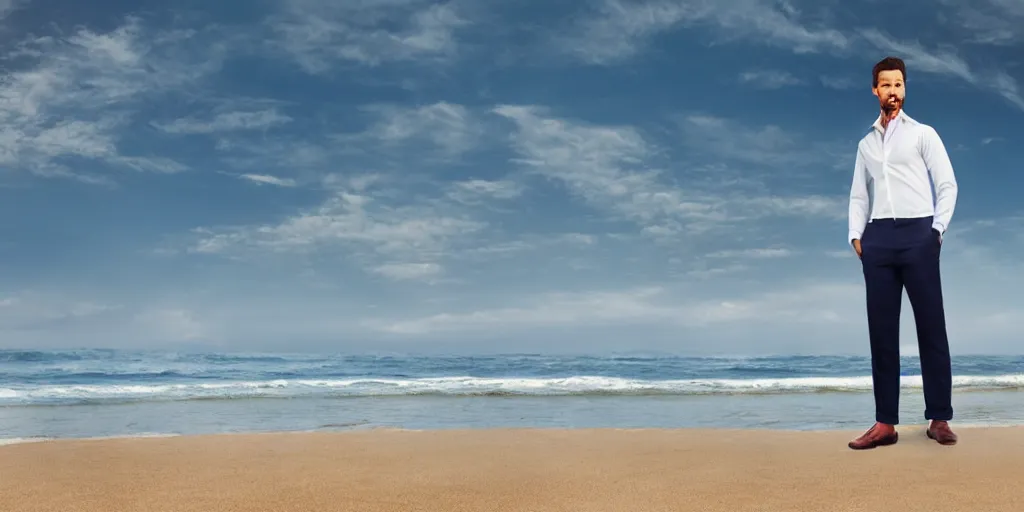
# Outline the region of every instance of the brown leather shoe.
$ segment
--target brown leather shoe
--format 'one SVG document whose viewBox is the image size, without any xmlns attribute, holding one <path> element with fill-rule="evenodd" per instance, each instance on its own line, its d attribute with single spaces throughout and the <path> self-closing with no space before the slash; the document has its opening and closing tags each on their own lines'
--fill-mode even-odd
<svg viewBox="0 0 1024 512">
<path fill-rule="evenodd" d="M 926 431 L 928 437 L 943 445 L 953 445 L 957 443 L 958 439 L 957 435 L 950 429 L 948 422 L 944 421 L 932 421 L 929 427 Z"/>
<path fill-rule="evenodd" d="M 848 446 L 852 449 L 858 450 L 869 449 L 881 446 L 886 446 L 895 444 L 898 440 L 898 433 L 892 426 L 876 423 L 861 436 L 849 442 Z"/>
</svg>

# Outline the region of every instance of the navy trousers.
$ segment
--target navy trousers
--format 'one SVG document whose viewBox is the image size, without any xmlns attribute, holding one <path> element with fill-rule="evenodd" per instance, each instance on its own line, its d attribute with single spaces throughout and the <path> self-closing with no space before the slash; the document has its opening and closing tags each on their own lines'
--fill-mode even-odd
<svg viewBox="0 0 1024 512">
<path fill-rule="evenodd" d="M 903 219 L 881 219 L 870 221 L 861 238 L 863 275 L 865 280 L 874 395 L 876 407 L 876 421 L 894 425 L 899 423 L 900 371 L 900 317 L 903 292 L 905 287 L 914 315 L 918 340 L 925 404 L 925 418 L 929 420 L 951 420 L 953 415 L 951 400 L 952 388 L 951 366 L 940 276 L 940 261 L 941 242 L 939 233 L 932 228 L 932 217 Z"/>
</svg>

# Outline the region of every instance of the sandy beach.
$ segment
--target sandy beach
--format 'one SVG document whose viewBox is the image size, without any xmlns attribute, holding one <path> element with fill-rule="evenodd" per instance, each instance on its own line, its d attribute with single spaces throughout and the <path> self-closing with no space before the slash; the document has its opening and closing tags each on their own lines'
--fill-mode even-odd
<svg viewBox="0 0 1024 512">
<path fill-rule="evenodd" d="M 325 433 L 236 434 L 172 437 L 50 441 L 0 446 L 0 509 L 7 512 L 220 511 L 693 511 L 841 511 L 1024 510 L 1024 448 L 1022 428 L 959 428 L 960 445 L 946 448 L 926 439 L 921 426 L 904 426 L 899 445 L 860 452 L 846 449 L 846 442 L 857 432 L 835 431 L 812 432 L 736 430 L 462 430 L 417 431 L 377 430 Z"/>
</svg>

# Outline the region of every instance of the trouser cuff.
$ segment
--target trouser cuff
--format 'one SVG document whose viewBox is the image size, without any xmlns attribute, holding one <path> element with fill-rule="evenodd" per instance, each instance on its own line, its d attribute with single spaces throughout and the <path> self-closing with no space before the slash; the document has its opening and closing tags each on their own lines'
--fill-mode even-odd
<svg viewBox="0 0 1024 512">
<path fill-rule="evenodd" d="M 876 421 L 882 423 L 893 425 L 898 425 L 899 421 L 897 417 L 878 414 L 876 414 Z"/>
</svg>

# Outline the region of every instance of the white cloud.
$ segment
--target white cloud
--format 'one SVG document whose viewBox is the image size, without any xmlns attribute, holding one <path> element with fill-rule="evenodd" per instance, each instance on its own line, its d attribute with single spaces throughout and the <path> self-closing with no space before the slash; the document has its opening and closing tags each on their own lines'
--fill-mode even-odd
<svg viewBox="0 0 1024 512">
<path fill-rule="evenodd" d="M 507 180 L 498 180 L 494 181 L 478 179 L 454 182 L 451 186 L 448 196 L 459 203 L 468 204 L 476 204 L 488 200 L 508 200 L 517 198 L 522 194 L 523 188 L 520 184 Z"/>
<path fill-rule="evenodd" d="M 152 123 L 158 128 L 168 133 L 185 134 L 205 134 L 241 130 L 259 130 L 290 122 L 292 118 L 273 110 L 263 110 L 251 112 L 241 111 L 219 113 L 210 120 L 203 120 L 192 118 L 181 118 L 169 123 Z"/>
<path fill-rule="evenodd" d="M 577 233 L 569 233 L 561 236 L 562 239 L 566 241 L 584 245 L 592 245 L 597 242 L 597 238 L 593 235 L 589 234 Z"/>
<path fill-rule="evenodd" d="M 972 43 L 1000 46 L 1009 46 L 1024 40 L 1024 4 L 1017 0 L 942 0 L 941 3 L 951 7 L 954 12 L 949 18 L 953 25 L 957 28 L 965 30 L 969 33 L 968 41 Z"/>
<path fill-rule="evenodd" d="M 495 241 L 483 241 L 458 251 L 456 257 L 460 259 L 488 262 L 518 258 L 530 254 L 555 254 L 547 261 L 560 260 L 567 261 L 568 254 L 577 249 L 584 248 L 590 248 L 599 243 L 601 237 L 593 234 L 579 233 L 521 233 L 502 233 L 502 238 Z"/>
<path fill-rule="evenodd" d="M 815 174 L 819 174 L 822 168 L 847 170 L 846 161 L 851 160 L 847 165 L 852 166 L 852 157 L 855 147 L 810 137 L 805 133 L 775 125 L 752 127 L 733 119 L 701 114 L 692 114 L 679 119 L 684 142 L 691 154 L 710 155 L 717 161 L 731 161 L 757 167 L 742 169 L 748 179 L 752 170 L 756 174 L 762 174 L 769 168 L 786 170 L 788 176 L 801 171 L 807 167 L 814 167 Z"/>
<path fill-rule="evenodd" d="M 793 250 L 785 248 L 759 248 L 757 249 L 732 250 L 716 251 L 707 255 L 711 258 L 754 258 L 758 259 L 771 258 L 782 258 L 791 256 L 795 254 Z"/>
<path fill-rule="evenodd" d="M 619 63 L 647 49 L 649 40 L 660 34 L 681 28 L 708 26 L 714 30 L 714 43 L 741 41 L 787 49 L 797 54 L 827 52 L 843 55 L 854 55 L 864 50 L 864 44 L 902 56 L 914 71 L 956 76 L 976 86 L 999 94 L 1023 110 L 1024 103 L 1015 79 L 1000 69 L 977 71 L 950 49 L 928 50 L 918 41 L 903 41 L 876 28 L 861 29 L 857 31 L 829 27 L 834 20 L 826 18 L 815 20 L 811 14 L 822 11 L 802 11 L 786 0 L 737 0 L 714 2 L 703 0 L 651 0 L 632 2 L 617 0 L 602 0 L 596 13 L 586 16 L 564 35 L 555 36 L 556 45 L 565 52 L 587 63 L 608 65 Z M 974 41 L 995 44 L 1007 44 L 1020 40 L 1024 34 L 1024 10 L 1016 0 L 977 0 L 972 3 L 944 0 L 959 11 L 956 23 L 975 32 Z M 764 71 L 742 73 L 741 81 L 769 88 L 795 85 L 800 79 L 784 73 Z M 822 78 L 823 85 L 835 88 L 850 88 L 847 79 Z"/>
<path fill-rule="evenodd" d="M 125 166 L 140 171 L 152 172 L 168 174 L 182 172 L 188 169 L 188 167 L 169 158 L 157 156 L 143 157 L 124 156 L 118 155 L 108 159 L 109 162 Z"/>
<path fill-rule="evenodd" d="M 444 155 L 455 156 L 472 149 L 482 135 L 480 124 L 464 106 L 441 101 L 433 104 L 409 108 L 381 105 L 364 107 L 363 110 L 374 114 L 380 118 L 366 131 L 356 136 L 339 136 L 338 140 L 343 142 L 358 143 L 369 140 L 381 143 L 385 149 L 390 150 L 400 146 L 407 150 L 410 142 L 417 141 L 424 141 L 440 149 Z"/>
<path fill-rule="evenodd" d="M 988 89 L 998 94 L 1024 111 L 1024 100 L 1021 96 L 1017 81 L 1001 69 L 980 71 L 973 68 L 961 57 L 950 50 L 928 50 L 916 41 L 899 41 L 888 34 L 876 29 L 866 29 L 861 32 L 864 38 L 881 50 L 890 51 L 904 59 L 907 65 L 907 76 L 908 89 L 913 83 L 912 73 L 919 72 L 955 76 L 980 89 Z"/>
<path fill-rule="evenodd" d="M 658 237 L 675 235 L 683 232 L 694 234 L 773 216 L 825 216 L 833 218 L 846 215 L 845 198 L 814 195 L 764 195 L 763 188 L 747 192 L 736 189 L 732 183 L 713 182 L 705 183 L 688 179 L 686 188 L 675 185 L 666 170 L 655 167 L 662 150 L 647 142 L 635 128 L 624 126 L 594 126 L 551 117 L 542 108 L 506 105 L 495 108 L 494 112 L 514 122 L 517 128 L 512 137 L 512 144 L 521 157 L 517 161 L 529 171 L 565 184 L 571 193 L 592 205 L 634 222 L 641 226 L 644 233 Z M 805 153 L 790 154 L 781 142 L 788 138 L 776 129 L 755 133 L 740 134 L 740 139 L 724 135 L 723 121 L 712 118 L 695 118 L 699 137 L 687 143 L 709 147 L 720 154 L 733 151 L 753 151 L 747 158 L 763 163 L 772 161 L 773 157 L 780 163 L 791 161 Z M 732 141 L 737 140 L 755 144 L 752 150 Z"/>
<path fill-rule="evenodd" d="M 816 195 L 807 195 L 805 196 L 760 196 L 747 199 L 745 205 L 752 211 L 747 215 L 756 215 L 752 212 L 764 211 L 775 215 L 837 220 L 842 220 L 848 218 L 848 198 L 841 195 L 830 196 Z"/>
<path fill-rule="evenodd" d="M 780 89 L 789 86 L 803 85 L 804 81 L 790 73 L 785 71 L 775 70 L 752 70 L 740 74 L 739 79 L 742 83 L 751 84 L 752 86 L 764 89 Z"/>
<path fill-rule="evenodd" d="M 690 0 L 715 7 L 709 17 L 720 27 L 730 34 L 724 38 L 745 38 L 792 50 L 797 53 L 815 53 L 825 51 L 844 50 L 850 46 L 850 40 L 839 31 L 831 28 L 812 26 L 811 20 L 804 20 L 805 16 L 788 1 L 743 0 L 730 2 L 704 2 L 700 0 Z"/>
<path fill-rule="evenodd" d="M 436 263 L 392 263 L 378 266 L 373 269 L 374 272 L 394 280 L 423 280 L 437 277 L 442 272 L 442 267 Z"/>
<path fill-rule="evenodd" d="M 132 121 L 134 110 L 141 100 L 194 82 L 218 67 L 219 45 L 208 46 L 204 57 L 193 62 L 179 60 L 179 53 L 187 53 L 186 45 L 192 43 L 189 33 L 146 33 L 138 19 L 130 18 L 124 25 L 105 34 L 83 28 L 65 38 L 37 37 L 23 41 L 5 58 L 20 63 L 8 67 L 0 82 L 0 162 L 4 167 L 29 171 L 42 176 L 66 176 L 92 182 L 106 182 L 108 177 L 84 172 L 69 159 L 80 159 L 144 171 L 177 172 L 185 168 L 182 164 L 161 156 L 124 154 L 118 146 L 120 131 Z M 27 57 L 33 62 L 29 66 L 19 65 Z"/>
<path fill-rule="evenodd" d="M 997 70 L 990 78 L 992 88 L 999 94 L 1022 110 L 1024 110 L 1024 98 L 1022 98 L 1020 88 L 1016 80 L 1003 70 Z"/>
<path fill-rule="evenodd" d="M 252 169 L 259 169 L 266 174 L 279 174 L 284 173 L 296 175 L 304 173 L 315 179 L 322 177 L 325 172 L 336 170 L 343 159 L 343 150 L 337 144 L 321 143 L 315 135 L 296 135 L 287 132 L 278 136 L 254 139 L 230 134 L 225 134 L 217 138 L 216 148 L 220 154 L 220 161 L 244 174 L 252 174 Z"/>
<path fill-rule="evenodd" d="M 376 198 L 367 191 L 362 192 L 341 188 L 319 207 L 292 216 L 277 224 L 216 228 L 200 228 L 195 231 L 199 238 L 189 250 L 194 253 L 230 255 L 257 255 L 265 253 L 302 254 L 342 249 L 358 264 L 375 272 L 391 276 L 440 271 L 438 261 L 447 256 L 450 243 L 477 232 L 486 227 L 483 222 L 461 216 L 447 215 L 438 211 L 436 207 L 411 205 L 389 206 L 383 202 L 386 193 Z"/>
<path fill-rule="evenodd" d="M 661 183 L 660 172 L 649 167 L 655 151 L 634 128 L 591 126 L 547 117 L 545 110 L 537 107 L 507 106 L 495 107 L 494 112 L 514 122 L 517 128 L 512 137 L 513 146 L 521 156 L 520 163 L 532 172 L 564 183 L 573 194 L 596 206 L 609 209 L 615 213 L 649 228 L 658 228 L 678 217 L 699 218 L 717 216 L 713 206 L 676 188 Z"/>
<path fill-rule="evenodd" d="M 279 39 L 272 44 L 282 47 L 306 72 L 317 74 L 327 72 L 338 63 L 348 62 L 372 66 L 392 61 L 417 61 L 423 59 L 434 62 L 454 56 L 457 50 L 455 31 L 469 22 L 460 17 L 452 4 L 432 4 L 419 0 L 373 0 L 340 3 L 323 0 L 283 0 L 284 12 L 269 21 Z"/>
<path fill-rule="evenodd" d="M 602 291 L 546 293 L 536 297 L 522 297 L 517 300 L 520 305 L 453 313 L 441 313 L 410 319 L 375 319 L 364 322 L 367 327 L 391 334 L 410 335 L 424 335 L 440 333 L 464 333 L 524 331 L 561 326 L 643 325 L 647 327 L 704 327 L 733 322 L 748 322 L 772 324 L 812 323 L 828 324 L 856 322 L 857 317 L 841 306 L 858 301 L 857 293 L 861 293 L 857 286 L 844 284 L 805 284 L 788 290 L 764 292 L 744 298 L 720 299 L 686 299 L 661 287 L 646 287 L 617 291 Z"/>
<path fill-rule="evenodd" d="M 645 47 L 647 39 L 670 29 L 685 18 L 699 15 L 691 7 L 675 2 L 665 2 L 627 3 L 616 0 L 606 0 L 600 3 L 598 14 L 585 18 L 567 35 L 557 37 L 553 43 L 558 48 L 587 62 L 598 64 L 613 63 L 637 53 Z"/>
<path fill-rule="evenodd" d="M 394 340 L 475 339 L 500 333 L 503 341 L 572 331 L 587 337 L 587 350 L 623 346 L 614 334 L 602 336 L 597 333 L 645 333 L 645 338 L 630 347 L 655 347 L 689 353 L 722 353 L 736 351 L 751 353 L 845 353 L 866 351 L 866 318 L 863 311 L 864 289 L 856 258 L 849 250 L 839 255 L 849 262 L 820 260 L 840 275 L 828 278 L 789 274 L 779 281 L 763 275 L 743 279 L 744 287 L 723 286 L 722 278 L 747 267 L 741 265 L 712 267 L 687 273 L 687 281 L 674 285 L 566 292 L 548 292 L 504 296 L 496 303 L 435 306 L 433 311 L 413 313 L 394 311 L 362 322 L 365 328 Z M 944 258 L 944 289 L 951 346 L 956 353 L 984 353 L 991 350 L 1009 350 L 1017 336 L 1011 320 L 1021 313 L 1013 298 L 1020 281 L 1000 282 L 1000 276 L 1020 275 L 1020 264 L 1007 260 L 1004 265 L 991 258 L 997 254 L 967 249 L 961 241 L 949 241 Z M 900 327 L 908 345 L 914 345 L 913 316 L 908 313 Z M 905 312 L 912 310 L 905 296 Z M 569 339 L 560 346 L 572 346 Z"/>
<path fill-rule="evenodd" d="M 254 183 L 274 185 L 284 187 L 293 187 L 297 185 L 294 179 L 279 178 L 271 175 L 253 174 L 244 174 L 239 176 L 239 178 L 254 182 Z"/>
<path fill-rule="evenodd" d="M 843 90 L 850 90 L 858 87 L 858 82 L 848 77 L 832 76 L 820 76 L 819 79 L 822 85 L 830 89 Z M 867 87 L 870 86 L 870 81 L 866 81 Z"/>
<path fill-rule="evenodd" d="M 130 224 L 100 227 L 105 244 L 80 253 L 84 270 L 96 257 L 133 275 L 107 286 L 71 267 L 47 269 L 45 279 L 110 296 L 53 298 L 0 294 L 0 329 L 19 344 L 40 340 L 141 346 L 168 341 L 226 339 L 236 348 L 279 347 L 318 336 L 352 350 L 466 335 L 479 348 L 500 350 L 566 334 L 599 350 L 636 344 L 682 352 L 724 350 L 718 342 L 732 334 L 739 345 L 773 351 L 794 338 L 813 350 L 840 340 L 865 344 L 858 261 L 844 241 L 848 178 L 856 141 L 835 141 L 797 117 L 766 124 L 722 116 L 722 105 L 681 94 L 610 109 L 558 89 L 581 77 L 536 61 L 510 68 L 526 40 L 554 25 L 568 29 L 558 48 L 585 62 L 612 64 L 646 51 L 663 61 L 690 62 L 681 52 L 734 42 L 795 52 L 824 52 L 853 60 L 851 66 L 815 55 L 713 71 L 707 87 L 737 82 L 764 87 L 803 86 L 866 89 L 869 66 L 891 34 L 859 31 L 834 6 L 775 0 L 596 0 L 599 7 L 568 28 L 552 16 L 580 14 L 571 2 L 529 21 L 521 5 L 501 5 L 502 24 L 462 30 L 487 10 L 472 2 L 438 3 L 427 0 L 276 0 L 244 12 L 200 12 L 204 24 L 232 28 L 161 32 L 134 18 L 112 32 L 70 17 L 58 38 L 47 26 L 25 28 L 38 36 L 8 44 L 0 68 L 0 168 L 109 183 L 108 167 L 167 174 L 193 167 L 213 173 L 134 181 L 123 205 L 175 207 L 165 185 L 207 188 L 209 179 L 228 176 L 233 210 L 190 208 L 186 216 L 152 225 L 137 211 Z M 1020 226 L 1004 220 L 988 224 L 956 221 L 943 249 L 953 324 L 965 346 L 971 333 L 1010 337 L 1016 304 Z M 887 48 L 908 54 L 912 77 L 964 79 L 1012 100 L 1021 95 L 1014 68 L 989 69 L 968 57 L 979 48 L 936 45 L 910 29 Z M 635 97 L 663 67 L 639 64 L 618 72 L 586 71 L 640 86 L 605 83 L 605 90 Z M 160 258 L 137 246 L 184 222 L 203 227 L 170 242 Z M 26 261 L 53 244 L 16 235 L 0 247 Z M 208 80 L 239 32 L 256 45 L 231 48 L 231 72 Z M 270 203 L 244 204 L 251 186 L 280 187 Z M 571 78 L 541 90 L 524 90 L 513 81 L 544 81 L 541 72 Z M 549 100 L 550 107 L 510 105 L 475 107 L 510 97 Z M 179 27 L 198 19 L 172 11 L 151 13 Z M 36 232 L 35 215 L 15 201 L 12 211 L 25 211 L 25 234 Z M 444 67 L 469 51 L 481 59 L 462 68 Z M 263 24 L 245 26 L 267 6 L 279 10 Z M 982 284 L 998 286 L 999 297 L 976 290 Z M 990 44 L 1004 44 L 1010 36 L 995 30 Z M 995 133 L 973 129 L 974 145 Z M 1004 235 L 1002 245 L 980 245 L 995 234 Z M 660 330 L 669 333 L 661 343 L 647 336 Z M 829 128 L 842 137 L 856 137 L 842 127 Z M 504 336 L 503 341 L 489 346 L 480 339 Z M 274 73 L 274 80 L 261 80 L 254 71 Z M 710 111 L 677 110 L 699 104 Z M 321 193 L 300 208 L 291 205 Z M 239 97 L 242 92 L 276 98 Z"/>
<path fill-rule="evenodd" d="M 949 51 L 928 51 L 917 41 L 902 41 L 874 28 L 861 30 L 861 35 L 868 41 L 880 49 L 894 52 L 907 62 L 909 75 L 911 70 L 928 73 L 947 74 L 959 77 L 969 82 L 974 80 L 970 67 L 961 57 Z M 908 85 L 912 79 L 908 75 Z"/>
<path fill-rule="evenodd" d="M 711 2 L 704 0 L 657 0 L 630 2 L 618 0 L 603 0 L 596 14 L 585 17 L 564 36 L 558 36 L 555 41 L 563 50 L 589 63 L 602 64 L 616 63 L 645 49 L 648 41 L 653 37 L 682 26 L 709 25 L 717 29 L 721 40 L 744 39 L 786 48 L 798 53 L 806 53 L 846 49 L 850 44 L 848 38 L 838 31 L 830 28 L 816 28 L 801 19 L 801 14 L 788 3 L 763 0 L 742 0 L 723 2 Z"/>
<path fill-rule="evenodd" d="M 710 265 L 705 261 L 694 264 L 692 269 L 686 272 L 686 276 L 706 281 L 737 273 L 749 271 L 751 269 L 750 265 L 744 264 L 734 263 L 722 265 Z"/>
</svg>

